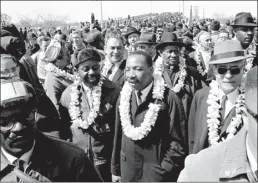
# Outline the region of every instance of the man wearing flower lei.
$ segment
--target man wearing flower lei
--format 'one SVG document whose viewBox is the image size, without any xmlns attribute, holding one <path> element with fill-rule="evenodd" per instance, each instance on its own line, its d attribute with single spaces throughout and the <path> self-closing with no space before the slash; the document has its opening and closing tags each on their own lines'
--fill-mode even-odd
<svg viewBox="0 0 258 183">
<path fill-rule="evenodd" d="M 212 48 L 211 37 L 210 33 L 205 31 L 201 31 L 197 36 L 195 45 L 196 43 L 195 51 L 191 52 L 189 55 L 190 58 L 189 61 L 198 71 L 202 76 L 202 79 L 205 83 L 207 76 L 207 75 L 209 68 L 209 62 L 212 55 Z"/>
<path fill-rule="evenodd" d="M 44 59 L 49 63 L 44 67 L 47 72 L 44 85 L 45 90 L 47 95 L 51 100 L 55 106 L 58 112 L 59 112 L 59 108 L 61 96 L 63 92 L 68 86 L 72 84 L 75 78 L 75 76 L 67 71 L 69 69 L 65 68 L 70 64 L 71 58 L 65 45 L 66 44 L 71 44 L 69 43 L 62 43 L 64 42 L 59 43 L 58 41 L 54 40 L 52 40 L 45 53 L 45 57 Z"/>
<path fill-rule="evenodd" d="M 184 109 L 186 115 L 186 119 L 188 119 L 191 103 L 194 95 L 197 90 L 202 88 L 202 82 L 204 86 L 206 84 L 201 81 L 201 76 L 195 68 L 191 66 L 186 65 L 185 60 L 181 57 L 180 52 L 180 48 L 185 44 L 178 41 L 176 34 L 171 32 L 164 32 L 161 39 L 160 43 L 156 45 L 156 48 L 162 57 L 163 63 L 160 63 L 163 65 L 163 69 L 160 73 L 164 79 L 167 86 L 177 94 L 183 103 Z M 159 72 L 156 67 L 153 73 Z"/>
<path fill-rule="evenodd" d="M 114 83 L 103 77 L 100 73 L 100 67 L 99 63 L 101 60 L 99 53 L 94 49 L 85 48 L 79 52 L 76 60 L 74 60 L 73 65 L 75 69 L 75 72 L 78 77 L 62 94 L 61 101 L 62 106 L 68 110 L 71 120 L 71 124 L 70 129 L 72 133 L 72 142 L 76 144 L 84 150 L 100 174 L 104 181 L 111 181 L 110 161 L 112 152 L 115 120 L 115 105 L 121 89 L 119 85 Z"/>
<path fill-rule="evenodd" d="M 201 150 L 210 146 L 212 146 L 234 137 L 243 126 L 241 106 L 245 103 L 243 95 L 244 89 L 241 85 L 243 76 L 245 59 L 249 58 L 244 55 L 240 42 L 235 40 L 227 40 L 215 45 L 214 51 L 214 55 L 211 59 L 210 63 L 213 68 L 213 71 L 216 79 L 211 81 L 210 85 L 196 92 L 192 102 L 190 112 L 188 124 L 189 148 L 190 153 L 197 153 Z"/>
<path fill-rule="evenodd" d="M 245 55 L 250 55 L 250 54 L 255 56 L 255 58 L 253 57 L 246 60 L 247 64 L 246 62 L 245 72 L 246 71 L 250 70 L 253 66 L 257 65 L 256 49 L 258 49 L 256 47 L 252 47 L 252 44 L 251 44 L 254 38 L 254 28 L 258 27 L 256 23 L 254 23 L 251 13 L 247 12 L 241 12 L 237 14 L 236 14 L 234 22 L 234 24 L 232 25 L 235 36 L 233 39 L 240 41 L 243 51 L 244 49 Z"/>
<path fill-rule="evenodd" d="M 126 59 L 125 61 L 123 58 L 125 50 L 123 40 L 123 38 L 120 32 L 114 30 L 110 30 L 112 31 L 106 33 L 105 40 L 105 44 L 106 42 L 104 49 L 106 55 L 106 59 L 102 61 L 101 60 L 100 67 L 102 75 L 109 79 L 111 81 L 117 83 L 121 86 L 123 86 L 124 82 L 124 71 Z"/>
<path fill-rule="evenodd" d="M 258 118 L 257 109 L 257 85 L 258 81 L 257 74 L 257 66 L 256 66 L 249 71 L 248 72 L 244 83 L 245 85 L 245 106 L 243 106 L 243 115 L 244 127 L 237 133 L 235 137 L 223 143 L 217 145 L 210 148 L 205 149 L 201 151 L 197 154 L 193 154 L 188 156 L 185 161 L 185 168 L 180 174 L 178 182 L 226 182 L 258 182 L 257 165 L 257 122 Z"/>
<path fill-rule="evenodd" d="M 114 143 L 111 165 L 112 179 L 114 182 L 123 181 L 127 182 L 132 181 L 157 182 L 162 181 L 176 181 L 179 172 L 182 168 L 185 155 L 185 117 L 182 104 L 180 100 L 175 93 L 166 86 L 162 77 L 157 74 L 153 74 L 152 59 L 150 55 L 142 51 L 135 51 L 130 54 L 127 60 L 125 72 L 126 80 L 116 106 L 116 121 Z"/>
</svg>

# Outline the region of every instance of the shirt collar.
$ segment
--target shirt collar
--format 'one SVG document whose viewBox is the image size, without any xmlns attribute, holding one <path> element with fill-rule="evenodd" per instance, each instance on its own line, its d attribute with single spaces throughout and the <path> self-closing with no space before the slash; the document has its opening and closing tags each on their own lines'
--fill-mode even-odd
<svg viewBox="0 0 258 183">
<path fill-rule="evenodd" d="M 33 152 L 35 145 L 35 140 L 34 140 L 32 148 L 27 152 L 25 153 L 18 159 L 20 159 L 28 163 L 31 156 Z M 12 155 L 5 151 L 3 147 L 1 147 L 2 152 L 5 157 L 6 157 L 9 162 L 13 164 L 15 160 L 17 160 L 18 158 Z"/>
<path fill-rule="evenodd" d="M 146 98 L 150 91 L 152 87 L 153 83 L 153 80 L 149 85 L 142 90 L 141 91 L 141 97 L 142 101 Z M 136 90 L 135 92 L 137 92 Z"/>
</svg>

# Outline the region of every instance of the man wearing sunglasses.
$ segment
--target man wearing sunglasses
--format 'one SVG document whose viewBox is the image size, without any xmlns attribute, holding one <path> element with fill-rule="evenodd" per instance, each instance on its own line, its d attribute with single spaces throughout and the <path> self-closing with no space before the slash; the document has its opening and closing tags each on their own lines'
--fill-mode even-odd
<svg viewBox="0 0 258 183">
<path fill-rule="evenodd" d="M 197 153 L 201 150 L 221 142 L 237 134 L 243 125 L 242 114 L 238 106 L 241 106 L 245 102 L 241 100 L 241 94 L 244 92 L 240 86 L 242 82 L 245 60 L 249 57 L 244 55 L 240 42 L 235 40 L 228 40 L 215 45 L 213 57 L 211 59 L 210 64 L 213 69 L 215 80 L 212 80 L 210 86 L 197 91 L 192 102 L 190 112 L 188 124 L 189 148 L 190 153 Z"/>
<path fill-rule="evenodd" d="M 66 110 L 61 117 L 63 122 L 68 119 L 72 119 L 68 121 L 72 135 L 71 140 L 86 152 L 88 156 L 95 166 L 104 181 L 111 181 L 110 161 L 112 152 L 114 128 L 115 116 L 115 104 L 121 90 L 120 86 L 117 84 L 112 82 L 100 74 L 100 64 L 101 58 L 97 51 L 93 49 L 87 48 L 79 52 L 76 60 L 74 60 L 73 64 L 78 79 L 64 91 L 61 97 L 61 104 Z M 70 117 L 66 115 L 68 111 Z"/>
<path fill-rule="evenodd" d="M 94 167 L 87 157 L 84 151 L 70 143 L 45 135 L 38 131 L 36 124 L 36 117 L 37 113 L 36 108 L 37 99 L 34 88 L 28 83 L 19 79 L 10 79 L 8 80 L 1 80 L 1 93 L 0 116 L 0 133 L 1 147 L 0 152 L 1 156 L 0 177 L 0 182 L 29 182 L 31 181 L 36 182 L 38 181 L 43 182 L 47 181 L 60 182 L 72 182 L 77 181 L 81 182 L 88 181 L 101 181 L 99 176 Z"/>
<path fill-rule="evenodd" d="M 247 73 L 245 81 L 245 108 L 243 108 L 243 116 L 244 126 L 235 137 L 229 140 L 224 143 L 219 144 L 213 147 L 205 149 L 196 154 L 188 156 L 185 161 L 185 167 L 183 171 L 181 171 L 178 182 L 219 182 L 217 181 L 226 182 L 257 182 L 257 115 L 257 85 L 258 81 L 257 74 L 257 65 Z"/>
</svg>

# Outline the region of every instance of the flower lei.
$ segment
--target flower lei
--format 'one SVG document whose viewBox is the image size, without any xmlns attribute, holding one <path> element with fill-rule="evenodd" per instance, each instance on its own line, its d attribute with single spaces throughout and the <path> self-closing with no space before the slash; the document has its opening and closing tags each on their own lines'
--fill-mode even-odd
<svg viewBox="0 0 258 183">
<path fill-rule="evenodd" d="M 101 76 L 100 80 L 97 86 L 94 87 L 92 93 L 93 103 L 93 107 L 90 112 L 88 116 L 87 120 L 83 119 L 82 115 L 82 111 L 80 109 L 80 94 L 82 91 L 82 87 L 80 82 L 78 78 L 74 81 L 74 85 L 71 89 L 72 91 L 71 95 L 71 99 L 69 111 L 70 116 L 72 120 L 72 127 L 80 127 L 84 129 L 88 129 L 93 123 L 99 112 L 101 100 L 101 90 L 103 83 L 104 77 Z"/>
<path fill-rule="evenodd" d="M 108 71 L 109 71 L 112 66 L 112 64 L 108 61 L 106 60 L 104 63 L 101 74 L 105 76 L 106 76 Z"/>
<path fill-rule="evenodd" d="M 75 80 L 75 75 L 73 75 L 69 73 L 64 70 L 62 70 L 55 66 L 54 64 L 50 63 L 46 65 L 45 68 L 47 72 L 52 72 L 56 74 L 57 74 L 58 77 L 62 77 L 68 80 L 73 81 Z"/>
<path fill-rule="evenodd" d="M 217 119 L 221 117 L 220 116 L 219 109 L 221 108 L 221 104 L 220 103 L 224 94 L 222 90 L 219 87 L 219 86 L 216 81 L 212 80 L 210 84 L 211 89 L 209 94 L 208 96 L 207 103 L 209 104 L 207 118 L 208 116 L 207 124 L 208 122 L 208 136 L 209 142 L 211 146 L 215 145 L 219 143 L 219 136 L 218 131 L 220 127 L 220 121 Z M 227 135 L 226 139 L 222 137 L 222 141 L 225 141 L 231 139 L 236 134 L 238 129 L 243 122 L 242 121 L 242 107 L 244 106 L 245 102 L 244 91 L 244 87 L 240 85 L 239 91 L 240 89 L 240 94 L 238 95 L 237 100 L 235 104 L 236 110 L 236 115 L 235 117 L 231 119 L 231 122 L 226 131 Z"/>
<path fill-rule="evenodd" d="M 244 75 L 246 75 L 246 74 L 253 66 L 253 59 L 255 58 L 247 58 L 246 61 L 246 63 Z"/>
<path fill-rule="evenodd" d="M 180 57 L 180 61 L 179 66 L 180 70 L 180 74 L 178 82 L 174 87 L 172 90 L 176 93 L 179 93 L 184 86 L 184 82 L 187 75 L 187 73 L 185 69 L 186 69 L 185 59 L 184 59 Z M 160 62 L 156 64 L 158 65 L 155 65 L 154 73 L 157 74 L 162 75 L 162 73 L 164 69 L 163 63 L 159 61 Z M 157 59 L 156 63 L 158 61 Z"/>
<path fill-rule="evenodd" d="M 196 60 L 195 58 L 197 65 L 197 69 L 202 76 L 205 76 L 203 75 L 207 74 L 208 70 L 207 67 L 204 71 L 203 68 L 201 65 L 201 54 L 200 49 L 198 46 L 196 49 Z"/>
<path fill-rule="evenodd" d="M 131 94 L 133 90 L 127 81 L 125 83 L 121 92 L 121 96 L 119 108 L 121 119 L 122 128 L 125 135 L 129 138 L 135 141 L 140 140 L 148 135 L 152 128 L 155 124 L 161 105 L 156 103 L 150 103 L 148 107 L 150 108 L 148 110 L 144 117 L 142 124 L 138 127 L 134 127 L 132 124 L 130 113 L 130 102 Z M 154 74 L 154 79 L 153 98 L 156 99 L 162 100 L 164 96 L 165 86 L 164 79 L 159 75 Z"/>
</svg>

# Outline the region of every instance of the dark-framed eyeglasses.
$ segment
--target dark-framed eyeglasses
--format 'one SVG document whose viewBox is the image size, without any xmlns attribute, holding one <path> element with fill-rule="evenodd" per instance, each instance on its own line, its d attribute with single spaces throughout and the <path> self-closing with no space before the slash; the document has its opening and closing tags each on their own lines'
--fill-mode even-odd
<svg viewBox="0 0 258 183">
<path fill-rule="evenodd" d="M 258 120 L 258 114 L 256 114 L 250 110 L 247 106 L 246 104 L 245 106 L 247 111 L 251 116 L 257 120 Z"/>
<path fill-rule="evenodd" d="M 229 67 L 218 66 L 217 68 L 217 72 L 222 75 L 226 74 L 228 70 L 229 70 L 232 75 L 238 75 L 241 71 L 243 66 L 239 67 L 235 67 L 235 66 L 229 68 Z"/>
<path fill-rule="evenodd" d="M 14 117 L 0 118 L 0 128 L 2 132 L 5 132 L 10 130 L 14 127 L 15 123 L 20 122 L 24 123 L 24 124 L 32 122 L 34 122 L 36 117 L 36 110 L 32 110 L 32 111 L 28 113 L 24 113 L 17 115 Z"/>
</svg>

